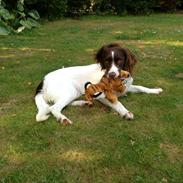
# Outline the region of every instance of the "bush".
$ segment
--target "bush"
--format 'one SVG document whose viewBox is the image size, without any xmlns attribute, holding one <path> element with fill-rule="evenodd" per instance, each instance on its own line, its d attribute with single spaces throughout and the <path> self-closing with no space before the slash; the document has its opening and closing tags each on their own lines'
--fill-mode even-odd
<svg viewBox="0 0 183 183">
<path fill-rule="evenodd" d="M 93 1 L 93 4 L 92 11 L 97 14 L 115 14 L 115 9 L 111 2 L 111 0 L 99 0 L 97 1 Z"/>
<path fill-rule="evenodd" d="M 175 11 L 178 7 L 179 9 L 183 8 L 183 1 L 181 0 L 170 0 L 172 1 L 166 0 L 134 0 L 97 0 L 95 1 L 94 1 L 97 7 L 96 9 L 102 12 L 113 12 L 113 14 L 123 15 L 124 14 L 133 14 L 137 15 L 142 14 L 148 14 L 154 12 L 152 11 L 167 12 Z"/>
<path fill-rule="evenodd" d="M 183 8 L 183 4 L 182 0 L 170 0 L 172 1 L 166 0 L 135 0 L 137 1 L 131 0 L 25 0 L 25 2 L 26 6 L 30 9 L 34 9 L 38 10 L 38 11 L 43 18 L 53 19 L 56 18 L 65 17 L 63 16 L 72 17 L 77 17 L 88 14 L 92 13 L 93 14 L 111 14 L 115 15 L 134 14 L 138 15 L 141 14 L 148 14 L 154 11 L 165 12 L 173 11 L 178 8 L 176 7 Z M 12 1 L 13 2 L 13 0 L 6 0 L 10 2 Z M 14 3 L 11 3 L 12 7 Z"/>
<path fill-rule="evenodd" d="M 50 20 L 57 18 L 59 18 L 65 16 L 67 5 L 67 0 L 25 0 L 26 5 L 31 9 L 36 9 L 39 13 L 41 17 L 46 18 Z"/>
<path fill-rule="evenodd" d="M 0 34 L 8 34 L 12 32 L 19 32 L 25 28 L 29 29 L 39 26 L 37 21 L 39 18 L 39 14 L 44 18 L 46 18 L 50 20 L 66 16 L 69 17 L 77 17 L 88 14 L 92 13 L 93 14 L 110 14 L 114 15 L 135 14 L 148 14 L 154 11 L 157 12 L 172 12 L 178 9 L 183 9 L 183 1 L 181 0 L 136 0 L 137 1 L 131 0 L 8 0 L 4 1 L 0 0 Z"/>
<path fill-rule="evenodd" d="M 180 0 L 170 0 L 172 1 L 164 0 L 156 0 L 155 6 L 159 11 L 168 12 L 172 12 L 176 11 L 176 10 L 179 6 L 180 8 L 182 3 L 183 5 L 183 2 Z"/>
<path fill-rule="evenodd" d="M 77 17 L 83 15 L 87 13 L 90 5 L 90 1 L 84 0 L 68 0 L 67 5 L 67 13 L 66 15 L 70 17 Z"/>
<path fill-rule="evenodd" d="M 134 15 L 141 14 L 148 14 L 152 12 L 152 8 L 154 4 L 154 0 L 148 0 L 150 1 L 143 0 L 139 0 L 133 1 L 135 0 L 114 0 L 110 2 L 112 3 L 112 4 L 115 8 L 116 14 L 120 15 L 127 14 L 136 14 Z"/>
<path fill-rule="evenodd" d="M 26 4 L 27 3 L 29 7 L 36 9 L 37 9 L 41 16 L 50 20 L 55 19 L 66 16 L 69 17 L 77 17 L 87 13 L 89 9 L 90 5 L 90 0 L 86 1 L 88 0 L 26 0 Z"/>
<path fill-rule="evenodd" d="M 40 24 L 36 21 L 40 18 L 38 12 L 35 10 L 28 10 L 25 5 L 23 0 L 19 0 L 12 3 L 11 2 L 10 0 L 6 2 L 6 3 L 2 1 L 0 3 L 0 35 L 6 35 L 12 33 L 18 33 L 24 30 L 25 29 L 30 29 L 34 27 L 38 27 L 39 25 Z"/>
</svg>

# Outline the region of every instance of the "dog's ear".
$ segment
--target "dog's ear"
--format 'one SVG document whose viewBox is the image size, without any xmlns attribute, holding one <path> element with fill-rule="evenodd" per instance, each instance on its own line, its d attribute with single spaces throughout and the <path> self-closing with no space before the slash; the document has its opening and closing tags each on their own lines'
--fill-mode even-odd
<svg viewBox="0 0 183 183">
<path fill-rule="evenodd" d="M 124 67 L 123 69 L 129 72 L 131 73 L 129 74 L 132 74 L 134 66 L 136 65 L 137 61 L 136 57 L 135 56 L 130 50 L 125 48 L 125 58 L 126 56 L 125 60 Z"/>
<path fill-rule="evenodd" d="M 102 69 L 106 68 L 105 67 L 104 64 L 104 60 L 103 60 L 105 56 L 107 49 L 108 49 L 106 45 L 103 46 L 99 49 L 95 55 L 95 58 L 96 62 L 100 64 Z"/>
</svg>

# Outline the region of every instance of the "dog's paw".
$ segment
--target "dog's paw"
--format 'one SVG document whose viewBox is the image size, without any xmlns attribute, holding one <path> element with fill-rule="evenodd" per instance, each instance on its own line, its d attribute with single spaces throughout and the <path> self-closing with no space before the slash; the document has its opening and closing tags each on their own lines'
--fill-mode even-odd
<svg viewBox="0 0 183 183">
<path fill-rule="evenodd" d="M 71 122 L 70 120 L 65 118 L 66 119 L 60 119 L 60 123 L 64 125 L 71 125 L 72 124 L 72 120 Z"/>
<path fill-rule="evenodd" d="M 127 112 L 123 117 L 128 120 L 133 120 L 134 118 L 134 117 L 133 113 L 129 112 Z"/>
<path fill-rule="evenodd" d="M 161 88 L 156 88 L 158 89 L 154 89 L 154 94 L 158 94 L 157 95 L 163 92 L 163 89 Z"/>
<path fill-rule="evenodd" d="M 36 117 L 36 121 L 38 122 L 42 122 L 48 119 L 50 115 L 49 114 L 45 115 L 43 115 L 37 114 Z"/>
<path fill-rule="evenodd" d="M 163 89 L 161 88 L 153 88 L 155 89 L 150 89 L 152 90 L 148 93 L 153 94 L 154 94 L 158 95 L 163 92 Z"/>
</svg>

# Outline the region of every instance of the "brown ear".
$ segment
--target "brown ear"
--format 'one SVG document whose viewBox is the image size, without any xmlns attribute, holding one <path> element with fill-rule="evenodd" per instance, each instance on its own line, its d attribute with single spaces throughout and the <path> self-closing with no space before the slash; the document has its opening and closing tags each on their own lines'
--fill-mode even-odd
<svg viewBox="0 0 183 183">
<path fill-rule="evenodd" d="M 95 59 L 98 64 L 99 62 L 103 70 L 104 66 L 103 59 L 105 55 L 106 49 L 107 51 L 107 46 L 105 45 L 103 46 L 99 49 L 95 55 Z"/>
<path fill-rule="evenodd" d="M 137 62 L 137 60 L 135 56 L 130 50 L 125 48 L 126 57 L 125 62 L 124 70 L 125 70 L 131 73 L 132 74 L 133 73 L 133 69 L 135 65 Z"/>
</svg>

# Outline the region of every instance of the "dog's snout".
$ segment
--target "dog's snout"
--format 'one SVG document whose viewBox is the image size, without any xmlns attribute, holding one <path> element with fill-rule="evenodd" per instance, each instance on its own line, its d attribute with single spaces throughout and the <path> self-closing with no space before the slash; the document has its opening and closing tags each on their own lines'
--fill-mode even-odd
<svg viewBox="0 0 183 183">
<path fill-rule="evenodd" d="M 109 75 L 110 78 L 115 78 L 116 74 L 115 72 L 110 72 Z"/>
</svg>

